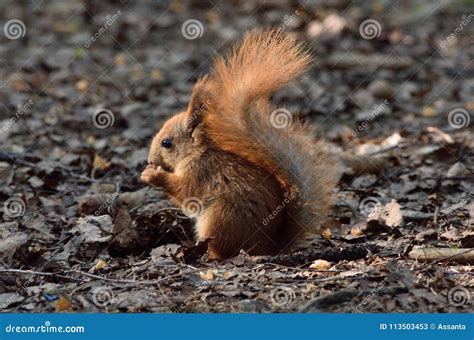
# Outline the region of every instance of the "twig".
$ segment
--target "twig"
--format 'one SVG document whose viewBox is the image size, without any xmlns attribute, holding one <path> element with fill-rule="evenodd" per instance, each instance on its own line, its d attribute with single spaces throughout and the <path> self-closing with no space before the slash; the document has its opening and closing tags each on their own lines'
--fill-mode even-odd
<svg viewBox="0 0 474 340">
<path fill-rule="evenodd" d="M 25 274 L 30 275 L 45 276 L 49 276 L 61 278 L 75 281 L 82 282 L 83 280 L 73 277 L 55 273 L 45 272 L 41 272 L 29 270 L 11 269 L 0 269 L 0 273 L 10 273 Z"/>
<path fill-rule="evenodd" d="M 317 249 L 312 250 L 308 253 L 304 252 L 296 252 L 292 254 L 287 254 L 270 257 L 261 257 L 256 263 L 271 263 L 293 267 L 299 265 L 312 262 L 315 260 L 320 259 L 337 262 L 343 260 L 355 260 L 364 258 L 372 252 L 376 250 L 376 246 L 372 244 L 358 244 L 353 246 L 345 248 L 330 248 L 321 250 Z"/>
<path fill-rule="evenodd" d="M 115 279 L 92 274 L 77 270 L 69 270 L 68 272 L 76 273 L 89 278 L 110 282 L 122 284 L 147 285 L 154 285 L 170 279 L 182 276 L 191 272 L 175 274 L 156 280 L 141 280 L 139 281 L 135 280 Z M 42 276 L 49 276 L 61 278 L 76 281 L 82 282 L 85 280 L 70 276 L 55 273 L 45 272 L 41 272 L 29 270 L 11 269 L 0 269 L 0 273 L 9 273 L 26 274 Z"/>
<path fill-rule="evenodd" d="M 450 260 L 461 263 L 474 263 L 474 248 L 419 248 L 411 251 L 408 255 L 410 258 L 418 260 L 428 260 L 443 261 Z"/>
<path fill-rule="evenodd" d="M 434 214 L 434 222 L 433 222 L 435 227 L 439 227 L 438 222 L 439 210 L 440 212 L 439 206 L 436 206 Z"/>
<path fill-rule="evenodd" d="M 142 285 L 147 285 L 151 284 L 152 285 L 160 283 L 168 280 L 174 278 L 182 276 L 193 272 L 195 271 L 192 271 L 184 273 L 180 273 L 172 275 L 167 276 L 167 277 L 155 280 L 143 280 L 137 281 L 137 280 L 115 279 L 101 276 L 77 270 L 71 270 L 71 272 L 74 272 L 90 278 L 92 278 L 105 281 L 117 283 L 124 283 Z"/>
<path fill-rule="evenodd" d="M 424 178 L 427 180 L 430 179 L 435 180 L 439 182 L 448 181 L 464 181 L 473 182 L 474 180 L 472 176 L 455 176 L 451 177 L 428 177 Z"/>
<path fill-rule="evenodd" d="M 327 309 L 333 305 L 339 304 L 351 301 L 354 297 L 360 296 L 360 297 L 372 294 L 373 295 L 396 295 L 400 293 L 403 293 L 408 291 L 406 287 L 398 286 L 392 287 L 383 287 L 377 291 L 367 291 L 369 290 L 362 291 L 351 289 L 343 290 L 334 292 L 315 298 L 309 302 L 298 311 L 300 313 L 314 313 L 327 311 Z"/>
</svg>

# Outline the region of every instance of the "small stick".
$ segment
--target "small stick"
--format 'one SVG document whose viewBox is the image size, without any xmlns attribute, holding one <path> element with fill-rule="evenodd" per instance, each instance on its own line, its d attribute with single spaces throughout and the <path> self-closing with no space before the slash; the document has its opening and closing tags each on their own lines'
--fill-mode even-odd
<svg viewBox="0 0 474 340">
<path fill-rule="evenodd" d="M 427 260 L 442 261 L 449 260 L 460 263 L 467 263 L 471 264 L 474 263 L 474 248 L 421 248 L 412 250 L 408 255 L 411 259 L 423 260 Z"/>
<path fill-rule="evenodd" d="M 438 224 L 438 217 L 440 209 L 439 206 L 436 206 L 434 214 L 434 222 L 433 222 L 435 227 L 436 227 L 440 226 Z"/>
<path fill-rule="evenodd" d="M 89 278 L 110 282 L 122 284 L 148 285 L 152 285 L 160 283 L 169 279 L 179 277 L 189 273 L 181 273 L 167 276 L 167 277 L 152 281 L 150 280 L 144 281 L 131 280 L 115 279 L 92 274 L 77 270 L 71 270 L 67 272 L 73 272 Z M 71 280 L 81 282 L 85 280 L 78 278 L 55 273 L 47 272 L 41 272 L 29 270 L 11 269 L 0 269 L 0 273 L 9 273 L 26 274 L 42 276 L 51 276 Z"/>
<path fill-rule="evenodd" d="M 74 277 L 62 275 L 61 274 L 46 272 L 41 272 L 29 270 L 11 269 L 0 269 L 0 273 L 10 273 L 25 274 L 41 276 L 51 276 L 70 280 L 75 281 L 82 282 L 83 280 Z"/>
</svg>

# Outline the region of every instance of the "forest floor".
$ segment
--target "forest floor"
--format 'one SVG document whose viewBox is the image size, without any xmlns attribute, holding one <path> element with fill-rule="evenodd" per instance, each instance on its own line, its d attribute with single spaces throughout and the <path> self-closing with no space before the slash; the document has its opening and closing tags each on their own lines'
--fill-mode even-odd
<svg viewBox="0 0 474 340">
<path fill-rule="evenodd" d="M 471 1 L 417 1 L 416 6 L 404 1 L 272 1 L 202 2 L 96 1 L 92 2 L 35 0 L 21 8 L 21 1 L 12 1 L 0 11 L 0 21 L 4 26 L 13 18 L 21 20 L 24 35 L 13 32 L 0 34 L 0 201 L 3 208 L 0 225 L 0 312 L 52 312 L 57 311 L 130 312 L 472 312 L 474 227 L 473 180 L 474 161 L 471 113 L 474 109 L 474 7 Z M 386 159 L 386 167 L 378 173 L 358 176 L 347 172 L 338 185 L 335 207 L 326 226 L 331 231 L 315 239 L 310 248 L 284 257 L 252 257 L 244 253 L 223 262 L 209 261 L 202 245 L 192 245 L 192 222 L 172 206 L 160 189 L 147 187 L 137 179 L 146 164 L 148 142 L 166 118 L 186 107 L 195 79 L 207 72 L 215 52 L 223 53 L 250 28 L 276 26 L 295 33 L 315 51 L 314 67 L 297 83 L 275 95 L 273 101 L 318 127 L 332 147 L 355 153 L 375 154 Z M 414 257 L 413 252 L 427 247 L 448 250 L 467 249 L 466 262 L 446 255 L 429 260 Z M 185 21 L 197 19 L 197 33 L 181 31 Z"/>
</svg>

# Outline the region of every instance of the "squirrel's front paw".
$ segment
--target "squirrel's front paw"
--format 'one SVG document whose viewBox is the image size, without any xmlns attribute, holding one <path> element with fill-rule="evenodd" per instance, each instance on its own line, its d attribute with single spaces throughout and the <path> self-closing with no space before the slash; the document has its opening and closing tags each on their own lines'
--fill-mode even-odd
<svg viewBox="0 0 474 340">
<path fill-rule="evenodd" d="M 164 173 L 161 168 L 162 167 L 156 167 L 152 165 L 149 164 L 144 170 L 141 174 L 140 180 L 148 184 L 157 186 L 162 184 L 163 182 Z"/>
</svg>

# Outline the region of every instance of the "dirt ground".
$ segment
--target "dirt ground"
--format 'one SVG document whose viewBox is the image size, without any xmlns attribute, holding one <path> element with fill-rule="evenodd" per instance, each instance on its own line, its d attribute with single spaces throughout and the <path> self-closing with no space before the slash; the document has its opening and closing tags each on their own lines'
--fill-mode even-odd
<svg viewBox="0 0 474 340">
<path fill-rule="evenodd" d="M 473 176 L 474 164 L 472 118 L 474 107 L 474 3 L 470 1 L 233 1 L 84 1 L 7 1 L 0 5 L 0 200 L 2 210 L 0 229 L 0 311 L 5 312 L 344 312 L 472 312 L 474 231 Z M 274 257 L 251 257 L 244 253 L 224 262 L 209 261 L 203 244 L 193 245 L 192 222 L 170 203 L 160 189 L 147 187 L 137 180 L 146 163 L 147 143 L 168 116 L 186 107 L 195 79 L 207 72 L 215 52 L 224 52 L 250 28 L 274 26 L 298 34 L 314 51 L 315 65 L 299 82 L 274 96 L 273 102 L 319 128 L 332 147 L 355 153 L 375 154 L 385 159 L 385 168 L 376 174 L 356 175 L 347 170 L 336 191 L 336 204 L 323 233 L 309 248 L 293 254 Z M 416 256 L 417 249 L 434 248 L 449 252 L 428 260 Z M 462 258 L 449 254 L 464 248 Z"/>
</svg>

